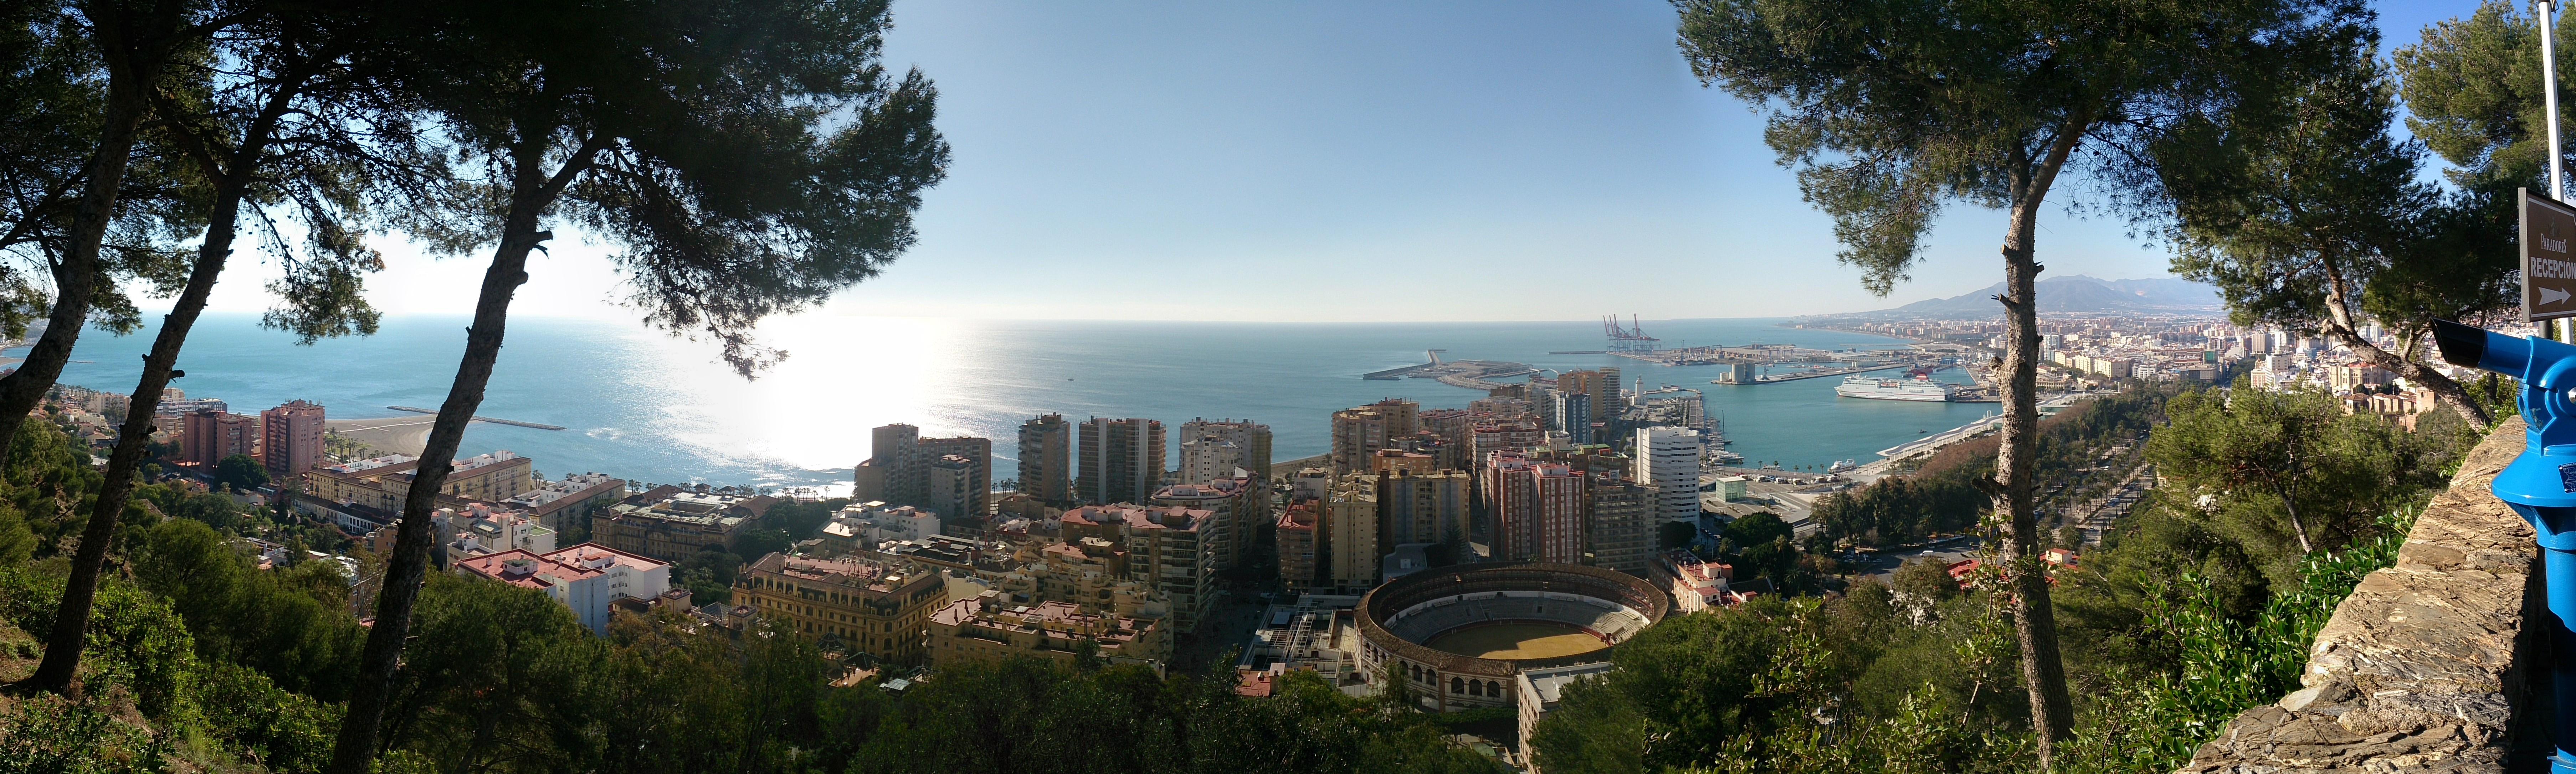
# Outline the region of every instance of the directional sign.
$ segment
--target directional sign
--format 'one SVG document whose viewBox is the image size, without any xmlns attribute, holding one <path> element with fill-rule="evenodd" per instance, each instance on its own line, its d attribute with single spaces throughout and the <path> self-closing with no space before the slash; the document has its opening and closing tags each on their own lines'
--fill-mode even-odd
<svg viewBox="0 0 2576 774">
<path fill-rule="evenodd" d="M 2576 240 L 2576 207 L 2520 188 L 2520 237 L 2522 264 L 2524 321 L 2535 321 L 2576 316 L 2576 253 L 2571 253 L 2570 240 Z"/>
</svg>

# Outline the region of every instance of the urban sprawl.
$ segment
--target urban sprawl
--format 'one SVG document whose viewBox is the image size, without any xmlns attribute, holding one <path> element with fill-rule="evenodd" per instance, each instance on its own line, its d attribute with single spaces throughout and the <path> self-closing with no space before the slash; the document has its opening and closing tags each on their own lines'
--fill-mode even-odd
<svg viewBox="0 0 2576 774">
<path fill-rule="evenodd" d="M 1307 669 L 1358 695 L 1407 679 L 1425 709 L 1512 708 L 1525 735 L 1567 682 L 1609 670 L 1605 649 L 1664 617 L 1735 605 L 1770 591 L 1763 580 L 1739 583 L 1714 549 L 1728 521 L 1768 512 L 1807 536 L 1816 500 L 1900 470 L 1903 462 L 1992 430 L 1994 417 L 1891 450 L 1868 464 L 1748 465 L 1712 419 L 1703 389 L 1644 386 L 1661 364 L 1730 364 L 1717 389 L 1763 389 L 1762 382 L 1914 365 L 1913 380 L 1956 366 L 1987 386 L 2003 343 L 2000 321 L 1820 319 L 1792 324 L 1908 339 L 1902 349 L 1819 351 L 1760 345 L 1659 350 L 1639 330 L 1608 352 L 1639 363 L 1628 370 L 1530 371 L 1525 382 L 1448 382 L 1485 391 L 1458 409 L 1390 399 L 1301 420 L 1330 423 L 1330 449 L 1303 459 L 1274 459 L 1270 426 L 1251 420 L 1192 418 L 1169 431 L 1160 419 L 1036 416 L 1019 425 L 1016 480 L 994 480 L 994 438 L 928 437 L 905 423 L 875 428 L 846 500 L 804 490 L 638 483 L 595 471 L 546 479 L 532 459 L 501 450 L 459 461 L 442 488 L 434 560 L 449 572 L 542 591 L 599 634 L 621 613 L 675 615 L 738 634 L 759 618 L 816 638 L 849 669 L 842 683 L 900 690 L 941 665 L 1022 657 L 1195 669 L 1232 654 L 1241 694 L 1265 696 L 1285 673 Z M 237 542 L 264 568 L 314 561 L 338 563 L 366 601 L 413 477 L 414 456 L 382 453 L 329 431 L 323 406 L 300 399 L 250 416 L 219 400 L 170 390 L 156 408 L 165 474 L 346 535 L 346 554 L 246 537 Z M 2059 407 L 2126 380 L 2249 378 L 2255 389 L 2324 388 L 2348 410 L 2411 419 L 2435 406 L 2430 396 L 2328 340 L 2197 316 L 2059 316 L 2042 319 L 2042 397 Z M 58 424 L 97 447 L 110 446 L 128 396 L 62 386 L 48 403 Z M 779 540 L 774 513 L 786 506 L 829 509 L 819 524 Z M 244 485 L 233 468 L 255 464 L 268 484 Z M 686 567 L 709 567 L 715 585 L 683 582 Z M 2365 325 L 2361 335 L 2394 350 L 2386 333 Z M 2052 550 L 2052 564 L 2077 562 L 2072 551 Z M 1976 400 L 1978 386 L 1939 399 Z M 1526 747 L 1495 754 L 1525 762 Z"/>
</svg>

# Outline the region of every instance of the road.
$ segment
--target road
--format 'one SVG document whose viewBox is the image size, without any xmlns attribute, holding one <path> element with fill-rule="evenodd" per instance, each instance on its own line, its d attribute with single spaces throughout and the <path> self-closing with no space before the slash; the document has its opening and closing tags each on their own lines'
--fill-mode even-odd
<svg viewBox="0 0 2576 774">
<path fill-rule="evenodd" d="M 2154 465 L 2142 463 L 2105 494 L 2070 510 L 2065 521 L 2079 527 L 2083 532 L 2084 545 L 2090 546 L 2099 544 L 2104 533 L 2155 485 Z"/>
<path fill-rule="evenodd" d="M 1859 574 L 1890 582 L 1895 571 L 1905 562 L 1916 559 L 1927 558 L 1947 563 L 1980 557 L 1982 550 L 1980 542 L 1974 537 L 1960 536 L 1914 548 L 1887 550 L 1865 555 L 1860 564 Z"/>
</svg>

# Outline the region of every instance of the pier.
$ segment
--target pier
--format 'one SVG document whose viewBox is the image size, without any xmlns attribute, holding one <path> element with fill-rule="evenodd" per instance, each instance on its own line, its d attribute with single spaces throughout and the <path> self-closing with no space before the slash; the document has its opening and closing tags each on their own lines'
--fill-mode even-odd
<svg viewBox="0 0 2576 774">
<path fill-rule="evenodd" d="M 1422 371 L 1439 367 L 1444 364 L 1439 355 L 1444 349 L 1426 349 L 1427 363 L 1381 370 L 1363 374 L 1362 378 L 1370 380 L 1396 380 Z"/>
<path fill-rule="evenodd" d="M 1951 444 L 1981 436 L 2000 429 L 2003 419 L 1997 414 L 1990 413 L 1977 420 L 1955 428 L 1877 452 L 1882 459 L 1865 464 L 1849 473 L 1855 480 L 1870 481 L 1891 474 L 1900 463 L 1938 450 Z M 2096 397 L 2094 393 L 2070 393 L 2041 401 L 2038 406 L 2041 417 L 2051 416 L 2068 408 L 2080 401 Z"/>
<path fill-rule="evenodd" d="M 1471 360 L 1445 361 L 1440 356 L 1446 349 L 1426 350 L 1430 362 L 1365 373 L 1362 378 L 1372 380 L 1394 380 L 1404 378 L 1431 378 L 1450 385 L 1468 389 L 1489 390 L 1507 385 L 1496 380 L 1537 374 L 1539 370 L 1526 364 L 1512 362 Z"/>
<path fill-rule="evenodd" d="M 1799 373 L 1786 375 L 1762 375 L 1749 384 L 1758 384 L 1853 375 L 1890 370 L 1935 366 L 1937 362 L 1902 362 L 1886 364 L 1872 364 L 1836 370 Z M 1745 384 L 1713 381 L 1711 383 Z"/>
<path fill-rule="evenodd" d="M 559 431 L 567 429 L 561 426 L 539 423 L 488 417 L 477 415 L 470 418 L 473 421 L 518 426 L 538 429 Z M 392 410 L 434 415 L 438 413 L 437 410 L 415 407 L 394 405 L 385 407 Z"/>
</svg>

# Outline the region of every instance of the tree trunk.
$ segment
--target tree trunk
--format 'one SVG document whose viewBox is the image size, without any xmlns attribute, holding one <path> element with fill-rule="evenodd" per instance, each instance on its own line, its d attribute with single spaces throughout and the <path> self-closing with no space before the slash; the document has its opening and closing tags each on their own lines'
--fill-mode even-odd
<svg viewBox="0 0 2576 774">
<path fill-rule="evenodd" d="M 47 681 L 68 678 L 77 668 L 106 546 L 110 544 L 133 489 L 133 478 L 150 443 L 158 400 L 170 380 L 177 355 L 225 266 L 236 232 L 235 224 L 245 187 L 237 181 L 220 181 L 206 234 L 185 289 L 160 328 L 144 365 L 97 495 L 59 607 L 44 659 L 38 670 L 38 684 L 59 692 L 64 687 Z"/>
<path fill-rule="evenodd" d="M 84 172 L 87 185 L 72 222 L 69 246 L 62 262 L 54 268 L 57 294 L 45 331 L 16 371 L 0 379 L 0 466 L 4 466 L 16 433 L 58 379 L 88 314 L 100 267 L 99 252 L 148 102 L 148 89 L 158 76 L 159 56 L 113 69 L 99 147 Z M 104 518 L 93 515 L 73 560 L 73 570 L 60 603 L 62 609 L 87 611 L 95 600 L 96 576 L 115 531 L 118 513 L 108 511 Z M 88 618 L 58 620 L 48 639 L 46 657 L 24 684 L 34 688 L 67 695 L 75 676 Z M 147 408 L 140 416 L 148 423 L 151 413 Z M 128 410 L 128 424 L 135 422 L 135 412 Z M 168 20 L 175 26 L 177 15 L 174 10 Z"/>
<path fill-rule="evenodd" d="M 412 611 L 426 576 L 432 544 L 431 520 L 437 496 L 444 484 L 467 425 L 479 407 L 503 341 L 508 308 L 518 287 L 528 279 L 525 269 L 529 253 L 552 235 L 537 228 L 539 214 L 586 165 L 597 146 L 587 143 L 550 179 L 543 173 L 545 131 L 533 131 L 513 153 L 513 191 L 500 242 L 482 284 L 463 356 L 448 397 L 439 410 L 408 491 L 369 637 L 361 656 L 360 670 L 328 770 L 332 774 L 367 774 L 377 750 L 380 725 L 411 622 Z"/>
<path fill-rule="evenodd" d="M 2013 595 L 2012 604 L 2035 735 L 2043 768 L 2053 768 L 2054 743 L 2070 735 L 2072 715 L 2042 553 L 2045 540 L 2035 519 L 2033 468 L 2037 431 L 2036 370 L 2040 339 L 2036 324 L 2035 281 L 2042 268 L 2034 259 L 2035 224 L 2051 180 L 2072 144 L 2071 137 L 2060 142 L 2030 181 L 2020 186 L 2011 215 L 2011 229 L 2002 250 L 2006 269 L 2005 310 L 2008 343 L 2004 357 L 2004 424 L 1998 452 L 1994 508 L 2007 517 L 2010 530 L 2003 556 Z"/>
<path fill-rule="evenodd" d="M 2470 398 L 2459 383 L 2431 366 L 2417 361 L 2413 345 L 2403 353 L 2392 353 L 2360 337 L 2350 306 L 2350 291 L 2341 272 L 2330 261 L 2325 263 L 2328 296 L 2327 307 L 2329 319 L 2323 329 L 2327 337 L 2352 349 L 2370 363 L 2386 369 L 2423 387 L 2462 418 L 2482 430 L 2491 427 L 2494 421 L 2483 406 Z"/>
</svg>

